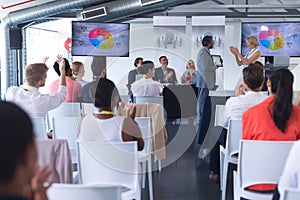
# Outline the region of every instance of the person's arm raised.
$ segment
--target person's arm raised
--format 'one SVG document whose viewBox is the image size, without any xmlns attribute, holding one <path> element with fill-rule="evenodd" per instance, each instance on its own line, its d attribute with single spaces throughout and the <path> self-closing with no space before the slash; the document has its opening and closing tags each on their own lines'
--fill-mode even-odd
<svg viewBox="0 0 300 200">
<path fill-rule="evenodd" d="M 64 58 L 60 55 L 57 56 L 57 61 L 60 67 L 61 76 L 60 77 L 60 85 L 66 86 L 66 82 L 65 71 L 65 62 Z"/>
</svg>

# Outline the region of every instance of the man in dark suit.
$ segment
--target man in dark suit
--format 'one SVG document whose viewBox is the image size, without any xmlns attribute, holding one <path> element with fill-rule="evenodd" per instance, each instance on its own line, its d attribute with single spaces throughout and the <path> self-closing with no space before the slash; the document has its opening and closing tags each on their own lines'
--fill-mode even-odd
<svg viewBox="0 0 300 200">
<path fill-rule="evenodd" d="M 127 86 L 128 90 L 128 95 L 129 95 L 132 100 L 133 98 L 131 88 L 132 82 L 133 84 L 136 80 L 136 75 L 138 75 L 139 74 L 138 69 L 142 64 L 143 60 L 143 58 L 139 57 L 135 59 L 134 63 L 135 69 L 131 70 L 128 75 L 128 82 Z"/>
<path fill-rule="evenodd" d="M 175 70 L 167 67 L 168 65 L 168 60 L 166 56 L 161 56 L 159 59 L 161 66 L 161 67 L 155 69 L 155 77 L 154 75 L 153 79 L 160 82 L 161 83 L 169 83 L 173 84 L 177 83 L 177 79 L 176 77 Z"/>
</svg>

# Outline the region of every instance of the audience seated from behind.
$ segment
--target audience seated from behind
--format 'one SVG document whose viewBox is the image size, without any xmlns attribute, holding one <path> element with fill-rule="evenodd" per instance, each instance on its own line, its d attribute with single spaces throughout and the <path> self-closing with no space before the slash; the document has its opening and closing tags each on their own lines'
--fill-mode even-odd
<svg viewBox="0 0 300 200">
<path fill-rule="evenodd" d="M 51 184 L 48 186 L 43 185 L 52 171 L 48 166 L 41 168 L 37 166 L 37 149 L 36 149 L 32 123 L 28 115 L 19 107 L 9 102 L 2 101 L 0 104 L 0 125 L 1 129 L 0 133 L 1 137 L 0 146 L 0 199 L 7 200 L 27 200 L 31 199 L 36 200 L 47 200 L 46 191 Z"/>
<path fill-rule="evenodd" d="M 132 100 L 132 95 L 131 86 L 136 80 L 136 75 L 140 74 L 139 73 L 138 69 L 140 69 L 138 68 L 142 65 L 143 59 L 144 58 L 139 57 L 135 59 L 134 63 L 135 69 L 131 70 L 128 74 L 128 82 L 127 86 L 128 90 L 128 94 Z"/>
<path fill-rule="evenodd" d="M 250 64 L 249 66 L 243 69 L 243 80 L 244 84 L 241 84 L 237 92 L 238 96 L 229 98 L 226 103 L 225 108 L 223 128 L 221 130 L 221 134 L 218 140 L 213 148 L 210 153 L 210 163 L 209 167 L 210 171 L 209 179 L 212 181 L 217 181 L 218 183 L 220 172 L 220 162 L 219 145 L 226 146 L 226 142 L 227 134 L 229 119 L 242 120 L 242 114 L 248 109 L 260 103 L 268 97 L 262 93 L 261 90 L 264 81 L 263 70 L 262 68 L 254 64 Z M 215 131 L 220 131 L 220 129 L 215 128 Z M 214 131 L 212 128 L 210 131 Z M 246 93 L 243 91 L 247 91 Z"/>
<path fill-rule="evenodd" d="M 81 78 L 84 76 L 85 72 L 84 66 L 82 62 L 76 61 L 72 63 L 72 67 L 73 79 L 81 84 L 82 88 L 85 84 L 89 83 Z"/>
<path fill-rule="evenodd" d="M 105 78 L 106 76 L 106 61 L 104 57 L 100 57 L 98 58 L 94 58 L 94 60 L 92 62 L 91 67 L 94 79 L 92 82 L 86 84 L 82 89 L 82 99 L 84 103 L 94 103 L 93 101 L 95 96 L 95 92 L 100 78 Z"/>
<path fill-rule="evenodd" d="M 131 89 L 133 94 L 133 96 L 160 96 L 163 90 L 163 86 L 161 83 L 157 82 L 152 79 L 154 75 L 155 71 L 154 67 L 154 63 L 151 61 L 144 61 L 139 69 L 140 74 L 143 74 L 143 78 L 140 79 L 136 81 L 131 85 Z"/>
<path fill-rule="evenodd" d="M 64 57 L 65 63 L 65 74 L 66 78 L 67 94 L 65 101 L 66 102 L 80 102 L 82 98 L 82 88 L 81 84 L 75 81 L 71 78 L 72 76 L 72 71 L 69 64 L 68 60 L 65 58 Z M 59 85 L 60 79 L 57 79 L 49 85 L 48 89 L 49 91 L 50 96 L 51 95 L 55 94 L 58 90 L 59 89 Z M 58 75 L 59 76 L 61 76 L 60 69 L 59 71 L 59 66 L 58 62 L 55 62 L 53 66 L 54 69 Z"/>
<path fill-rule="evenodd" d="M 192 79 L 193 79 L 197 78 L 195 76 L 197 72 L 196 71 L 194 62 L 191 58 L 190 61 L 189 59 L 186 65 L 186 69 L 184 73 L 182 74 L 181 79 L 181 83 L 184 84 L 192 84 Z"/>
<path fill-rule="evenodd" d="M 114 111 L 116 107 L 120 102 L 120 98 L 118 90 L 113 82 L 105 78 L 100 78 L 96 89 L 95 98 L 95 107 L 99 110 L 92 114 L 87 115 L 82 119 L 79 136 L 80 140 L 85 141 L 117 141 L 115 142 L 124 141 L 137 141 L 138 145 L 138 150 L 142 150 L 144 146 L 144 142 L 142 138 L 141 131 L 136 122 L 134 121 L 136 109 L 135 107 L 130 111 L 130 115 L 128 117 L 118 116 L 115 115 Z"/>
<path fill-rule="evenodd" d="M 278 189 L 279 195 L 277 194 L 274 195 L 273 200 L 279 200 L 279 197 L 283 195 L 284 191 L 288 189 L 300 189 L 300 181 L 299 183 L 300 177 L 300 168 L 298 162 L 299 162 L 300 152 L 300 141 L 296 141 L 293 145 L 289 153 L 289 155 L 286 161 L 284 169 L 278 183 Z"/>
<path fill-rule="evenodd" d="M 161 56 L 159 59 L 159 61 L 161 65 L 161 67 L 155 68 L 155 77 L 154 75 L 153 80 L 157 81 L 161 83 L 165 83 L 176 84 L 177 82 L 176 74 L 174 69 L 168 67 L 168 60 L 166 56 Z"/>
<path fill-rule="evenodd" d="M 282 141 L 294 141 L 300 139 L 300 108 L 297 106 L 293 106 L 292 102 L 293 90 L 293 80 L 294 78 L 291 72 L 287 69 L 278 69 L 272 73 L 267 82 L 268 89 L 270 96 L 261 103 L 244 112 L 242 119 L 242 138 L 250 140 L 259 140 Z M 270 191 L 275 189 L 276 185 L 272 184 L 263 184 L 259 185 L 254 185 L 249 187 L 250 190 Z"/>
<path fill-rule="evenodd" d="M 58 91 L 52 95 L 42 94 L 39 92 L 39 88 L 44 86 L 47 75 L 48 67 L 43 63 L 37 63 L 26 66 L 25 71 L 25 78 L 26 82 L 22 85 L 18 87 L 14 86 L 8 88 L 6 95 L 6 100 L 13 102 L 22 108 L 32 117 L 45 117 L 48 111 L 56 108 L 65 100 L 66 96 L 66 89 L 65 66 L 65 61 L 61 56 L 57 56 L 59 65 L 60 65 L 60 69 L 62 76 L 60 77 Z"/>
</svg>

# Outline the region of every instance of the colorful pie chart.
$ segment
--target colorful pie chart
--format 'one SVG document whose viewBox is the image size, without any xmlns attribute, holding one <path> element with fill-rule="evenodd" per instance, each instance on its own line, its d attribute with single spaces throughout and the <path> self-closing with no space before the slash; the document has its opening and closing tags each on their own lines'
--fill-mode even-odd
<svg viewBox="0 0 300 200">
<path fill-rule="evenodd" d="M 91 30 L 88 35 L 90 43 L 95 47 L 100 49 L 103 50 L 107 50 L 111 49 L 114 45 L 114 39 L 111 33 L 103 29 L 99 28 L 94 28 L 96 29 Z"/>
<path fill-rule="evenodd" d="M 258 36 L 260 44 L 264 47 L 271 50 L 278 50 L 284 47 L 285 43 L 285 39 L 284 35 L 280 32 L 274 29 L 268 29 L 270 30 L 265 30 L 260 32 Z"/>
</svg>

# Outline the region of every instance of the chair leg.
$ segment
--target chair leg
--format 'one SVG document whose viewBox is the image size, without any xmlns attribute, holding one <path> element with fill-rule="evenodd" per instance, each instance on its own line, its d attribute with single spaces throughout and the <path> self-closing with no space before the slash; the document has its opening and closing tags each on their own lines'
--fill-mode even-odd
<svg viewBox="0 0 300 200">
<path fill-rule="evenodd" d="M 152 175 L 152 168 L 151 157 L 150 160 L 149 158 L 147 162 L 148 166 L 148 170 L 147 168 L 148 174 L 148 182 L 149 192 L 149 196 L 150 200 L 153 200 L 153 190 Z"/>
<path fill-rule="evenodd" d="M 222 194 L 222 200 L 225 200 L 226 198 L 226 192 L 227 182 L 228 166 L 229 164 L 226 160 L 227 160 L 225 156 L 225 160 L 225 161 L 223 165 L 224 169 L 223 167 L 223 177 L 221 177 L 223 182 L 222 185 L 223 183 Z"/>
<path fill-rule="evenodd" d="M 146 163 L 144 162 L 141 163 L 142 169 L 142 187 L 144 190 L 145 186 L 145 180 L 146 176 L 145 178 L 146 174 Z"/>
<path fill-rule="evenodd" d="M 162 170 L 161 164 L 161 160 L 158 160 L 158 167 L 160 173 Z"/>
<path fill-rule="evenodd" d="M 224 156 L 225 158 L 224 152 L 220 150 L 220 189 L 222 192 L 223 186 L 223 174 L 224 160 Z"/>
</svg>

